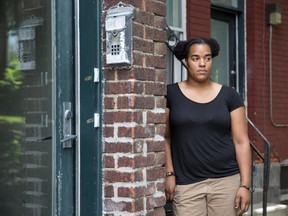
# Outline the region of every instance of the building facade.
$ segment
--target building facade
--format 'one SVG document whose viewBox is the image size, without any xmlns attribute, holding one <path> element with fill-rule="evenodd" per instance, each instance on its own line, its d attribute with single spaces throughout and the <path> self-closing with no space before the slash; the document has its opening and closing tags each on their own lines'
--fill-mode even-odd
<svg viewBox="0 0 288 216">
<path fill-rule="evenodd" d="M 166 84 L 185 79 L 185 69 L 173 56 L 170 50 L 178 39 L 186 39 L 194 37 L 215 37 L 221 45 L 220 55 L 215 60 L 212 78 L 216 81 L 236 88 L 245 100 L 248 117 L 271 143 L 272 155 L 271 161 L 284 164 L 281 176 L 284 190 L 288 188 L 283 182 L 288 174 L 284 172 L 288 153 L 286 142 L 288 134 L 287 90 L 285 86 L 287 79 L 286 55 L 288 19 L 288 4 L 286 0 L 257 0 L 251 1 L 229 0 L 104 0 L 100 1 L 20 0 L 1 0 L 0 5 L 0 149 L 1 170 L 0 175 L 0 211 L 5 215 L 41 216 L 45 215 L 74 216 L 109 215 L 165 215 L 165 171 L 163 166 L 165 159 L 164 141 Z M 249 129 L 251 141 L 263 152 L 263 142 L 253 129 Z"/>
</svg>

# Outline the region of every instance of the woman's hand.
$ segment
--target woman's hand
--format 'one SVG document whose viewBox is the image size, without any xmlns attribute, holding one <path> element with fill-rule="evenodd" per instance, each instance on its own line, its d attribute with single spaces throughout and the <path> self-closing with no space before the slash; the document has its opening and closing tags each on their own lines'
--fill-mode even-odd
<svg viewBox="0 0 288 216">
<path fill-rule="evenodd" d="M 238 209 L 238 215 L 241 215 L 247 211 L 248 211 L 250 204 L 251 195 L 249 190 L 245 189 L 247 188 L 240 187 L 238 190 L 236 197 L 235 204 L 235 208 Z"/>
<path fill-rule="evenodd" d="M 166 199 L 168 201 L 172 201 L 174 198 L 174 193 L 176 185 L 176 181 L 175 176 L 170 176 L 166 177 L 165 187 L 165 191 Z"/>
</svg>

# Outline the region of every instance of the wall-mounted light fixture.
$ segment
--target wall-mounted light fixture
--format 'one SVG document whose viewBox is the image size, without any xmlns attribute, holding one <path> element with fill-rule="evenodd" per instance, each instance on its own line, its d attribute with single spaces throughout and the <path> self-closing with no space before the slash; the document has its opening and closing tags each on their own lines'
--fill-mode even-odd
<svg viewBox="0 0 288 216">
<path fill-rule="evenodd" d="M 272 3 L 274 4 L 266 4 L 266 23 L 269 25 L 277 25 L 282 23 L 282 19 L 281 8 L 280 4 L 276 3 Z"/>
</svg>

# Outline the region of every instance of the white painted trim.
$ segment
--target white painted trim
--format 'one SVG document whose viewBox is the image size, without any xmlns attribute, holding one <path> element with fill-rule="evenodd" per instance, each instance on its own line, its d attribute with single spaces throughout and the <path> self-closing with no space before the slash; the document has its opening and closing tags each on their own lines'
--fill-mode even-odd
<svg viewBox="0 0 288 216">
<path fill-rule="evenodd" d="M 75 24 L 74 22 L 75 28 L 75 72 L 76 76 L 75 83 L 75 120 L 76 124 L 75 128 L 77 136 L 78 137 L 75 142 L 75 170 L 76 174 L 75 179 L 75 214 L 76 216 L 80 216 L 81 203 L 80 202 L 80 173 L 81 175 L 80 164 L 80 146 L 81 140 L 80 131 L 80 115 L 81 111 L 80 108 L 80 13 L 79 15 L 80 5 L 79 0 L 74 0 L 75 8 Z"/>
</svg>

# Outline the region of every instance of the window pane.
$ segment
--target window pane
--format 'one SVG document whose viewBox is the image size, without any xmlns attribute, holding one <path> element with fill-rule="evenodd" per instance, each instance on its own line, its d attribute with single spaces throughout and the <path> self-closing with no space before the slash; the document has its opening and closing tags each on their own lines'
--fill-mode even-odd
<svg viewBox="0 0 288 216">
<path fill-rule="evenodd" d="M 232 7 L 236 7 L 237 9 L 238 5 L 238 0 L 211 0 L 211 3 L 221 4 Z"/>
<path fill-rule="evenodd" d="M 166 15 L 167 24 L 169 25 L 169 29 L 167 31 L 167 37 L 169 44 L 170 48 L 172 48 L 176 45 L 177 39 L 180 40 L 184 40 L 185 22 L 184 17 L 186 16 L 182 13 L 185 12 L 182 7 L 186 8 L 185 7 L 186 3 L 186 0 L 166 0 L 166 4 L 167 8 Z M 176 82 L 180 81 L 184 79 L 186 75 L 186 73 L 183 66 L 182 66 L 180 61 L 175 57 L 174 56 L 170 49 L 168 49 L 167 59 L 168 57 L 167 66 L 167 82 L 170 83 Z"/>
<path fill-rule="evenodd" d="M 167 24 L 170 26 L 182 28 L 182 21 L 181 17 L 182 15 L 181 11 L 182 7 L 182 1 L 176 0 L 168 0 L 166 1 L 167 5 Z"/>
<path fill-rule="evenodd" d="M 213 59 L 212 79 L 215 81 L 225 85 L 229 85 L 229 75 L 228 77 L 229 71 L 229 41 L 229 34 L 228 36 L 229 28 L 229 24 L 223 21 L 212 19 L 211 22 L 211 27 L 212 27 L 211 31 L 211 35 L 212 37 L 217 39 L 219 44 L 221 48 L 221 55 L 220 55 Z"/>
<path fill-rule="evenodd" d="M 51 65 L 51 25 L 50 21 L 51 13 L 51 0 L 25 0 L 20 1 L 10 0 L 1 0 L 0 3 L 0 48 L 0 102 L 0 179 L 0 215 L 15 216 L 25 215 L 34 216 L 52 216 L 52 130 L 53 126 L 52 115 L 52 81 L 53 81 Z"/>
</svg>

